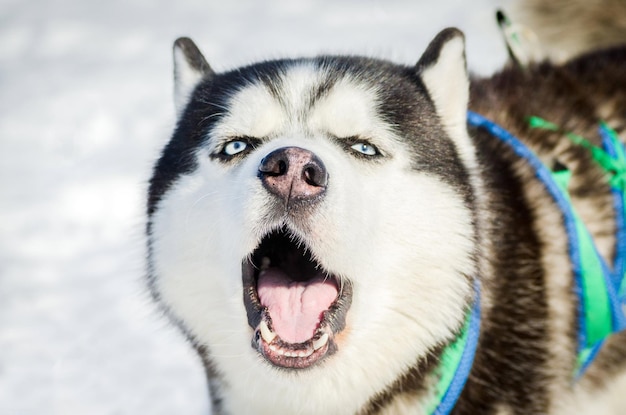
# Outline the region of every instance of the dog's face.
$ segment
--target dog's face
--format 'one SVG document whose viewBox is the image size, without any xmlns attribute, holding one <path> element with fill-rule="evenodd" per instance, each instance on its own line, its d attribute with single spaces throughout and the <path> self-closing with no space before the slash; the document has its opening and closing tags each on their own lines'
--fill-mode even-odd
<svg viewBox="0 0 626 415">
<path fill-rule="evenodd" d="M 256 378 L 258 391 L 289 387 L 294 400 L 323 390 L 327 400 L 329 383 L 346 387 L 337 396 L 357 395 L 364 380 L 380 390 L 451 336 L 461 325 L 471 293 L 474 236 L 470 171 L 473 161 L 464 126 L 467 91 L 462 37 L 450 32 L 436 39 L 415 69 L 363 58 L 329 57 L 263 63 L 215 75 L 190 40 L 181 40 L 176 45 L 178 128 L 156 167 L 150 190 L 149 253 L 152 290 L 166 309 L 196 343 L 204 348 L 215 370 L 232 391 L 250 384 L 240 377 Z"/>
</svg>

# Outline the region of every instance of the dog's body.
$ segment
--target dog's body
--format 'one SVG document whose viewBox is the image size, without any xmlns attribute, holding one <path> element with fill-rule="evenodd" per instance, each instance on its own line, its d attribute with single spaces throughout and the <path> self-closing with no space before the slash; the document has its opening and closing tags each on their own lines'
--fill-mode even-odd
<svg viewBox="0 0 626 415">
<path fill-rule="evenodd" d="M 517 0 L 513 5 L 515 21 L 531 29 L 539 43 L 541 52 L 551 57 L 552 60 L 563 60 L 591 50 L 601 49 L 623 44 L 626 40 L 626 2 L 622 0 L 553 0 L 549 1 L 539 0 Z"/>
<path fill-rule="evenodd" d="M 469 312 L 480 297 L 480 332 L 471 370 L 452 413 L 459 414 L 626 414 L 626 335 L 613 334 L 581 378 L 576 380 L 579 304 L 561 211 L 529 165 L 485 130 L 466 126 L 467 106 L 514 132 L 546 165 L 564 164 L 572 173 L 570 192 L 573 205 L 589 229 L 602 257 L 610 264 L 615 253 L 616 214 L 607 178 L 588 153 L 559 133 L 529 127 L 525 118 L 536 114 L 597 143 L 597 124 L 602 119 L 623 135 L 626 119 L 626 49 L 598 52 L 562 66 L 543 64 L 507 69 L 486 80 L 467 80 L 462 34 L 448 29 L 435 38 L 415 68 L 367 58 L 331 57 L 267 62 L 216 75 L 190 40 L 181 38 L 175 46 L 179 122 L 173 137 L 156 166 L 150 187 L 148 232 L 150 284 L 155 297 L 189 337 L 205 362 L 215 414 L 429 414 L 441 370 L 439 357 L 459 335 Z"/>
</svg>

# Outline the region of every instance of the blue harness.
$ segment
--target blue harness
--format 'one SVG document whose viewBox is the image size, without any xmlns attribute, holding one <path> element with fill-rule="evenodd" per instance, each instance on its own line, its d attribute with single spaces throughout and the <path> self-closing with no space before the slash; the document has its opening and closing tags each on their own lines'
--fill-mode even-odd
<svg viewBox="0 0 626 415">
<path fill-rule="evenodd" d="M 575 290 L 579 300 L 578 365 L 572 378 L 577 379 L 584 373 L 608 337 L 612 334 L 626 329 L 626 150 L 615 132 L 604 123 L 600 123 L 599 132 L 602 139 L 602 148 L 594 146 L 583 138 L 572 134 L 566 134 L 574 143 L 588 149 L 607 175 L 613 195 L 616 221 L 616 237 L 615 256 L 611 268 L 598 252 L 591 235 L 571 204 L 568 188 L 571 172 L 567 170 L 552 171 L 520 140 L 492 121 L 476 113 L 468 111 L 468 124 L 485 130 L 511 148 L 516 155 L 523 159 L 534 169 L 536 176 L 545 187 L 561 211 L 568 240 L 568 250 L 575 281 Z M 480 284 L 476 281 L 474 303 L 459 337 L 444 350 L 440 365 L 440 379 L 435 389 L 436 397 L 427 408 L 427 413 L 435 415 L 447 415 L 452 411 L 464 387 L 472 367 L 480 330 Z M 559 131 L 556 126 L 533 116 L 530 121 L 532 127 Z"/>
<path fill-rule="evenodd" d="M 626 198 L 626 151 L 613 130 L 604 123 L 599 126 L 599 133 L 602 139 L 603 148 L 596 147 L 581 137 L 570 134 L 566 134 L 574 143 L 588 149 L 594 158 L 607 174 L 613 195 L 617 226 L 615 256 L 612 267 L 608 266 L 598 251 L 588 230 L 572 206 L 567 187 L 571 174 L 569 170 L 552 171 L 546 167 L 530 149 L 517 138 L 493 122 L 473 112 L 468 112 L 468 121 L 470 125 L 484 129 L 510 147 L 514 153 L 528 162 L 561 211 L 568 238 L 568 249 L 575 279 L 575 289 L 579 299 L 578 370 L 576 377 L 582 375 L 593 359 L 605 340 L 612 334 L 626 329 L 626 285 L 625 281 L 626 253 L 625 204 Z M 534 116 L 530 120 L 532 128 L 540 128 L 558 131 L 557 127 Z"/>
</svg>

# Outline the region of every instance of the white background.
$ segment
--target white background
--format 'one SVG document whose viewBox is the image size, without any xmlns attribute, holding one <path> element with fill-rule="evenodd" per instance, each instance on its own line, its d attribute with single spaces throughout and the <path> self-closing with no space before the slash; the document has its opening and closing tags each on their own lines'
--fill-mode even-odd
<svg viewBox="0 0 626 415">
<path fill-rule="evenodd" d="M 509 4 L 505 0 L 319 1 L 274 0 L 270 1 L 173 1 L 0 0 L 0 414 L 206 414 L 210 411 L 200 362 L 180 334 L 159 313 L 145 290 L 143 232 L 146 185 L 152 164 L 175 124 L 172 94 L 171 44 L 180 35 L 193 37 L 217 72 L 261 59 L 326 53 L 367 54 L 413 65 L 431 38 L 446 26 L 457 26 L 466 32 L 469 68 L 476 73 L 487 74 L 502 66 L 507 54 L 495 25 L 495 9 Z"/>
</svg>

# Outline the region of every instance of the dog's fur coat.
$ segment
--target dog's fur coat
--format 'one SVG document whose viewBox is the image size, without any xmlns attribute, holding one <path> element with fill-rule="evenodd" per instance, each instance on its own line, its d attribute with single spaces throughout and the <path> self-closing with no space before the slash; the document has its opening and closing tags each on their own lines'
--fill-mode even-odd
<svg viewBox="0 0 626 415">
<path fill-rule="evenodd" d="M 472 370 L 453 414 L 626 414 L 626 334 L 613 335 L 582 379 L 574 381 L 577 344 L 577 300 L 560 211 L 528 165 L 486 132 L 466 126 L 467 107 L 488 117 L 520 137 L 548 166 L 560 163 L 572 171 L 571 201 L 588 227 L 602 256 L 610 263 L 615 254 L 615 214 L 606 178 L 587 152 L 557 133 L 529 128 L 526 117 L 536 114 L 597 143 L 598 120 L 605 120 L 624 138 L 626 119 L 626 48 L 597 51 L 557 66 L 546 62 L 519 68 L 511 66 L 487 79 L 468 79 L 465 67 L 463 34 L 451 28 L 437 36 L 414 68 L 368 58 L 322 56 L 317 58 L 265 62 L 216 75 L 191 41 L 182 38 L 175 44 L 178 126 L 154 170 L 149 193 L 148 228 L 150 286 L 156 299 L 191 340 L 205 362 L 215 414 L 421 414 L 430 398 L 441 351 L 457 336 L 473 297 L 473 280 L 480 280 L 482 316 L 479 343 Z M 282 329 L 279 351 L 268 349 L 276 333 L 266 331 L 292 321 L 273 310 L 279 300 L 264 299 L 263 273 L 271 274 L 283 248 L 289 257 L 300 255 L 309 279 L 292 279 L 290 284 L 336 291 L 335 303 L 321 307 L 321 319 L 307 335 Z M 302 178 L 289 170 L 304 159 Z M 291 349 L 308 357 L 290 356 Z"/>
</svg>

